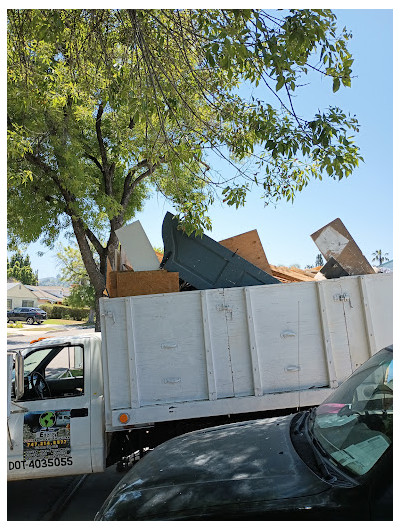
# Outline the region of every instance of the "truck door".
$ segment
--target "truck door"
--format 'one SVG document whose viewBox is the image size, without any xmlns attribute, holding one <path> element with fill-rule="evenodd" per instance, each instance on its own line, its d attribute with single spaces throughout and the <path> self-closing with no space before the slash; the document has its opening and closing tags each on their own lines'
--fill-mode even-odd
<svg viewBox="0 0 400 531">
<path fill-rule="evenodd" d="M 25 357 L 24 366 L 24 396 L 17 402 L 12 402 L 9 420 L 8 465 L 8 479 L 23 479 L 87 473 L 92 472 L 90 441 L 90 417 L 91 413 L 90 392 L 90 356 L 85 353 L 83 344 L 50 345 L 34 350 Z"/>
</svg>

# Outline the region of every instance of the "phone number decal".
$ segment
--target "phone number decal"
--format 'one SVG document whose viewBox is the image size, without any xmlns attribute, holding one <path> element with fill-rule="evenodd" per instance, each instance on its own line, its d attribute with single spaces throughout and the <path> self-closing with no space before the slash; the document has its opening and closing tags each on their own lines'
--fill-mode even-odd
<svg viewBox="0 0 400 531">
<path fill-rule="evenodd" d="M 23 460 L 9 461 L 9 470 L 23 470 L 31 468 L 43 468 L 63 466 L 72 466 L 73 462 L 72 457 L 54 457 L 56 458 L 39 459 L 29 460 L 31 461 Z"/>
<path fill-rule="evenodd" d="M 70 410 L 47 410 L 43 411 L 28 412 L 24 415 L 23 436 L 23 456 L 25 462 L 30 462 L 39 463 L 44 460 L 53 460 L 57 458 L 57 462 L 62 458 L 68 458 L 71 452 L 70 443 Z M 65 466 L 60 463 L 54 466 Z M 63 462 L 68 463 L 64 460 Z"/>
</svg>

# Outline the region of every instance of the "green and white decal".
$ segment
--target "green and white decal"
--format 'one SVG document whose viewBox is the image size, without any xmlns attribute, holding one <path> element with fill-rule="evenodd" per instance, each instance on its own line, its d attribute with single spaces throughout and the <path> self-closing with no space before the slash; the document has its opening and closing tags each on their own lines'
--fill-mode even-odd
<svg viewBox="0 0 400 531">
<path fill-rule="evenodd" d="M 30 412 L 24 415 L 23 438 L 23 456 L 25 461 L 43 459 L 47 460 L 55 458 L 67 457 L 71 454 L 70 439 L 70 410 L 48 410 L 39 412 Z"/>
</svg>

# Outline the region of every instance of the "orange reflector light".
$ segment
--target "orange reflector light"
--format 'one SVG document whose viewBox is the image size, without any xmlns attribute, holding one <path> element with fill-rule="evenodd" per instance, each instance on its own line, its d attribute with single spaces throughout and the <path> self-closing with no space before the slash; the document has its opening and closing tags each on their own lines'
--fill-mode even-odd
<svg viewBox="0 0 400 531">
<path fill-rule="evenodd" d="M 125 413 L 123 413 L 119 415 L 119 420 L 122 424 L 126 424 L 129 420 L 129 415 Z"/>
<path fill-rule="evenodd" d="M 30 344 L 32 344 L 36 342 L 40 341 L 44 339 L 46 339 L 49 337 L 40 337 L 40 338 L 30 341 Z"/>
</svg>

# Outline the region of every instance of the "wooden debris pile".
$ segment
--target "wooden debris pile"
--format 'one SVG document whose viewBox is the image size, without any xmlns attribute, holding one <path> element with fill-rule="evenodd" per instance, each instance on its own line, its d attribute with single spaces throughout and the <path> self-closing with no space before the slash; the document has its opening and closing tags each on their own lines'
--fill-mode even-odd
<svg viewBox="0 0 400 531">
<path fill-rule="evenodd" d="M 197 237 L 193 234 L 188 236 L 177 229 L 177 222 L 171 213 L 166 214 L 163 225 L 164 254 L 154 251 L 139 221 L 134 222 L 116 231 L 121 245 L 116 254 L 114 271 L 108 261 L 107 290 L 109 297 L 119 297 L 176 292 L 185 289 L 205 289 L 277 283 L 305 282 L 351 275 L 363 275 L 375 272 L 340 219 L 335 219 L 310 236 L 327 262 L 324 266 L 305 269 L 293 267 L 276 266 L 269 263 L 256 229 L 216 242 L 207 236 Z"/>
</svg>

